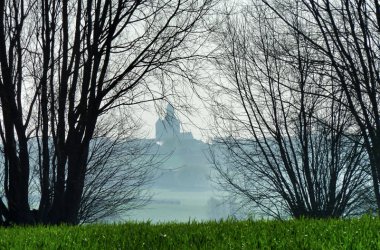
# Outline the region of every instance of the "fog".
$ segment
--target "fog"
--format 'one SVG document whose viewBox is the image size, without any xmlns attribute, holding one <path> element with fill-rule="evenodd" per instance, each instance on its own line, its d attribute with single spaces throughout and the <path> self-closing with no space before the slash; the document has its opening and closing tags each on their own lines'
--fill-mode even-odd
<svg viewBox="0 0 380 250">
<path fill-rule="evenodd" d="M 165 222 L 171 221 L 184 222 L 195 220 L 199 221 L 208 220 L 217 220 L 237 215 L 237 206 L 228 202 L 224 193 L 219 190 L 213 182 L 214 171 L 208 159 L 209 144 L 194 138 L 191 132 L 184 132 L 181 128 L 181 122 L 178 117 L 172 106 L 168 105 L 164 117 L 158 119 L 155 124 L 155 139 L 146 139 L 147 143 L 154 141 L 156 148 L 151 150 L 157 150 L 158 154 L 169 156 L 157 170 L 157 176 L 153 181 L 149 188 L 152 195 L 152 200 L 147 206 L 140 209 L 128 212 L 128 214 L 122 216 L 122 220 Z"/>
</svg>

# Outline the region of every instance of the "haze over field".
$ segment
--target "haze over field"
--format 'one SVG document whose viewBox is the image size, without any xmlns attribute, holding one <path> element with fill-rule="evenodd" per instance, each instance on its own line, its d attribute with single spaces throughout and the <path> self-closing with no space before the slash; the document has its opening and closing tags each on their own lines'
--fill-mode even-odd
<svg viewBox="0 0 380 250">
<path fill-rule="evenodd" d="M 146 139 L 146 143 L 154 141 L 155 145 L 151 150 L 156 151 L 161 155 L 170 155 L 159 168 L 157 178 L 154 179 L 149 189 L 153 196 L 150 204 L 140 209 L 132 211 L 125 217 L 131 220 L 141 220 L 145 221 L 150 220 L 154 222 L 165 221 L 178 221 L 185 222 L 191 220 L 205 220 L 226 218 L 234 213 L 237 207 L 223 200 L 225 199 L 224 194 L 218 190 L 212 181 L 212 177 L 215 173 L 208 158 L 209 150 L 209 145 L 200 140 L 194 139 L 191 132 L 183 132 L 181 128 L 181 123 L 173 107 L 169 104 L 166 109 L 166 113 L 162 120 L 160 117 L 155 124 L 155 139 Z"/>
</svg>

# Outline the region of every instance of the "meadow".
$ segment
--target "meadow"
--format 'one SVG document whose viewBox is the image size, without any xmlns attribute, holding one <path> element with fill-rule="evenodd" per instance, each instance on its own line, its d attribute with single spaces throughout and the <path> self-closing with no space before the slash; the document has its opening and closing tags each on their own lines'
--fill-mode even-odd
<svg viewBox="0 0 380 250">
<path fill-rule="evenodd" d="M 380 249 L 380 219 L 366 216 L 359 219 L 335 220 L 297 220 L 275 221 L 255 221 L 251 220 L 241 221 L 228 220 L 224 221 L 153 224 L 149 222 L 139 223 L 129 223 L 109 225 L 102 224 L 79 226 L 59 226 L 13 227 L 0 229 L 0 249 L 290 249 Z"/>
</svg>

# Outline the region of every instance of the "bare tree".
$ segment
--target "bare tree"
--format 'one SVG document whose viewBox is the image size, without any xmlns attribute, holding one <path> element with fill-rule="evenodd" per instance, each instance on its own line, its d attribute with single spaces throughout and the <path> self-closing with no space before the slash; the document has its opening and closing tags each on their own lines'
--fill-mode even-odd
<svg viewBox="0 0 380 250">
<path fill-rule="evenodd" d="M 196 58 L 197 46 L 197 39 L 202 31 L 201 22 L 212 6 L 212 0 L 157 0 L 153 1 L 137 0 L 74 1 L 32 0 L 0 1 L 0 97 L 1 105 L 0 134 L 4 148 L 4 189 L 6 201 L 1 201 L 0 208 L 1 216 L 6 221 L 13 223 L 61 223 L 78 224 L 80 218 L 79 214 L 85 189 L 91 145 L 100 118 L 119 107 L 127 108 L 134 104 L 162 98 L 176 87 L 167 80 L 166 85 L 157 81 L 157 76 L 183 75 L 184 61 Z M 39 166 L 41 195 L 37 212 L 32 214 L 29 202 L 31 172 L 30 157 L 28 146 L 31 137 L 37 137 L 40 149 L 38 158 Z"/>
<path fill-rule="evenodd" d="M 81 223 L 89 223 L 101 220 L 111 220 L 119 216 L 126 216 L 126 213 L 130 210 L 139 208 L 147 204 L 150 200 L 150 195 L 144 188 L 154 179 L 156 171 L 164 159 L 157 154 L 157 148 L 153 142 L 136 138 L 139 133 L 137 125 L 131 122 L 125 123 L 124 121 L 121 123 L 131 125 L 117 132 L 117 135 L 110 136 L 109 132 L 115 129 L 110 129 L 109 125 L 102 128 L 102 134 L 96 132 L 90 144 L 90 152 L 87 165 L 85 181 L 79 212 L 79 219 Z"/>
<path fill-rule="evenodd" d="M 380 131 L 379 96 L 379 50 L 380 6 L 378 1 L 316 1 L 312 0 L 302 1 L 264 1 L 262 3 L 269 7 L 271 12 L 281 19 L 282 23 L 297 32 L 313 46 L 315 52 L 325 59 L 327 64 L 331 65 L 341 90 L 344 94 L 345 104 L 349 109 L 364 140 L 364 145 L 369 156 L 373 188 L 378 208 L 380 208 L 380 193 L 379 189 L 380 175 L 380 142 L 379 137 Z M 292 22 L 295 8 L 299 10 L 304 18 L 314 30 L 314 34 L 318 34 L 318 40 L 299 29 Z"/>
<path fill-rule="evenodd" d="M 222 41 L 220 48 L 220 56 L 215 62 L 225 78 L 214 84 L 213 94 L 215 122 L 219 137 L 215 142 L 212 160 L 219 175 L 219 184 L 225 189 L 241 197 L 243 203 L 252 204 L 265 214 L 280 218 L 284 216 L 321 218 L 345 216 L 356 213 L 363 205 L 362 195 L 367 193 L 369 176 L 366 172 L 368 164 L 368 159 L 363 146 L 363 139 L 356 132 L 352 118 L 344 103 L 346 97 L 338 91 L 337 101 L 326 96 L 335 92 L 339 85 L 332 74 L 321 74 L 329 69 L 314 52 L 308 41 L 297 32 L 284 26 L 278 25 L 278 17 L 272 13 L 264 6 L 255 5 L 239 11 L 242 15 L 228 15 L 225 24 L 219 31 L 218 41 Z M 307 32 L 307 23 L 302 19 L 293 18 L 293 25 Z"/>
<path fill-rule="evenodd" d="M 153 140 L 141 139 L 145 137 L 141 130 L 142 124 L 136 121 L 130 120 L 131 118 L 125 114 L 124 116 L 114 116 L 112 123 L 108 122 L 110 118 L 103 117 L 98 123 L 97 129 L 90 143 L 89 155 L 87 165 L 85 177 L 85 183 L 80 206 L 79 215 L 79 223 L 90 223 L 98 221 L 111 220 L 121 220 L 126 216 L 128 211 L 133 209 L 137 209 L 147 204 L 150 200 L 150 194 L 147 190 L 148 185 L 155 178 L 155 174 L 159 167 L 166 158 L 165 155 L 159 155 L 157 148 Z M 41 195 L 41 183 L 40 161 L 41 149 L 38 136 L 30 140 L 29 145 L 29 150 L 32 172 L 29 187 L 31 197 L 29 198 L 32 208 L 37 209 Z M 50 147 L 53 147 L 53 143 L 50 138 Z M 38 209 L 33 211 L 38 214 Z"/>
</svg>

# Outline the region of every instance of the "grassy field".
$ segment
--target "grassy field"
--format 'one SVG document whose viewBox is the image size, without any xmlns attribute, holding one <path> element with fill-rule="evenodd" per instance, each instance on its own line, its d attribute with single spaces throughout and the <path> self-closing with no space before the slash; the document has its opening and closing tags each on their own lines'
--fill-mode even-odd
<svg viewBox="0 0 380 250">
<path fill-rule="evenodd" d="M 117 225 L 93 225 L 73 227 L 69 226 L 49 227 L 17 227 L 0 229 L 0 249 L 7 249 L 289 249 L 380 249 L 380 219 L 376 218 L 365 217 L 360 219 L 344 220 L 320 220 L 276 221 L 229 221 L 198 223 L 194 222 L 184 223 L 153 224 L 147 223 L 129 223 Z"/>
</svg>

